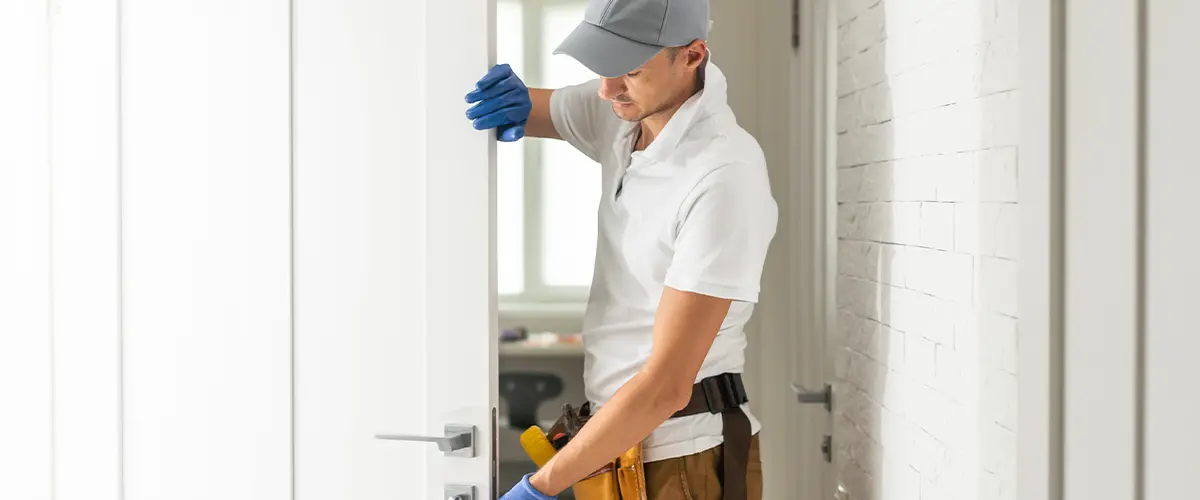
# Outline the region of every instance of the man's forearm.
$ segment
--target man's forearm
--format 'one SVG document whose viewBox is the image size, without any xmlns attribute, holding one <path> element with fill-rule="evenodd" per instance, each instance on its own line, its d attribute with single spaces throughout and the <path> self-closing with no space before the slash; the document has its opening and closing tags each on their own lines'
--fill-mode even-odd
<svg viewBox="0 0 1200 500">
<path fill-rule="evenodd" d="M 532 106 L 531 112 L 526 125 L 526 135 L 531 137 L 557 139 L 561 138 L 554 126 L 551 116 L 550 107 L 550 100 L 554 89 L 529 88 L 529 95 Z"/>
<path fill-rule="evenodd" d="M 614 395 L 588 422 L 566 447 L 565 447 L 531 479 L 533 485 L 545 494 L 556 495 L 603 466 L 641 441 L 686 404 L 691 391 L 681 391 L 679 383 L 669 380 L 668 376 L 657 376 L 652 373 L 640 372 L 624 385 Z"/>
</svg>

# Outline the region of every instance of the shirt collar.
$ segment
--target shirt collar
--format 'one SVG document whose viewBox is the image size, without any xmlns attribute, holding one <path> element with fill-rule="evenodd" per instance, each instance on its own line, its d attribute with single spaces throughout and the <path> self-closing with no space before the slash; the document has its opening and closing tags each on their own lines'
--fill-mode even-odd
<svg viewBox="0 0 1200 500">
<path fill-rule="evenodd" d="M 650 160 L 662 162 L 667 160 L 695 123 L 710 115 L 715 114 L 727 108 L 727 80 L 718 67 L 710 61 L 705 70 L 705 87 L 687 100 L 672 116 L 664 128 L 649 146 L 641 153 Z M 617 142 L 617 147 L 627 147 L 638 129 L 638 123 L 626 123 Z"/>
</svg>

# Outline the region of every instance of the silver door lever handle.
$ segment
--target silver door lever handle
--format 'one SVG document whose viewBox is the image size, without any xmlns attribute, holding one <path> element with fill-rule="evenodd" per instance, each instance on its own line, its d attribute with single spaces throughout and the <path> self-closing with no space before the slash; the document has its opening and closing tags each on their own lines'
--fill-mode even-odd
<svg viewBox="0 0 1200 500">
<path fill-rule="evenodd" d="M 826 411 L 831 411 L 832 401 L 832 389 L 830 384 L 825 384 L 822 390 L 817 391 L 813 391 L 796 384 L 790 386 L 797 396 L 798 402 L 803 403 L 807 403 L 824 404 Z"/>
<path fill-rule="evenodd" d="M 428 442 L 435 443 L 445 456 L 468 457 L 474 457 L 474 426 L 467 426 L 451 424 L 444 427 L 444 437 L 392 434 L 378 434 L 374 437 L 383 440 L 391 440 L 417 442 Z"/>
</svg>

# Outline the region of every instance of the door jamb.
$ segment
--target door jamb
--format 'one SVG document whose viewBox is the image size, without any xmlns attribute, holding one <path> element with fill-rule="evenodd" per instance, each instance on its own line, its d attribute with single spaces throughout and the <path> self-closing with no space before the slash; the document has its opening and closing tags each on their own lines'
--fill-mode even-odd
<svg viewBox="0 0 1200 500">
<path fill-rule="evenodd" d="M 813 500 L 830 497 L 834 490 L 832 467 L 824 463 L 820 448 L 822 436 L 832 431 L 831 416 L 819 405 L 800 405 L 789 387 L 793 382 L 817 389 L 825 383 L 832 367 L 823 338 L 835 324 L 836 222 L 834 154 L 836 137 L 833 122 L 836 102 L 831 93 L 836 87 L 836 29 L 828 29 L 834 22 L 834 0 L 818 0 L 811 2 L 798 2 L 800 47 L 784 51 L 763 50 L 760 56 L 760 78 L 787 78 L 789 83 L 783 97 L 786 107 L 784 148 L 779 157 L 786 158 L 786 166 L 773 168 L 770 173 L 780 211 L 778 232 L 764 276 L 764 306 L 760 311 L 760 330 L 756 367 L 760 403 L 755 406 L 766 428 L 774 437 L 765 441 L 762 453 L 765 471 L 764 495 Z M 800 361 L 792 357 L 798 346 L 811 346 Z M 782 13 L 763 8 L 764 24 Z M 781 59 L 787 60 L 779 70 Z"/>
<path fill-rule="evenodd" d="M 1017 497 L 1030 500 L 1062 500 L 1063 278 L 1063 70 L 1063 0 L 1023 3 L 1019 13 L 1021 116 L 1019 195 L 1021 261 L 1018 272 L 1020 335 L 1018 355 Z"/>
</svg>

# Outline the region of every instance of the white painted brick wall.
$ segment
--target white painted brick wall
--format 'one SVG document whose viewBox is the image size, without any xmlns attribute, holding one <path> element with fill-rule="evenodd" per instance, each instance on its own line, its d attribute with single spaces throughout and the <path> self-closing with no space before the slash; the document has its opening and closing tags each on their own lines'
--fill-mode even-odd
<svg viewBox="0 0 1200 500">
<path fill-rule="evenodd" d="M 837 80 L 838 316 L 836 352 L 835 464 L 839 480 L 856 500 L 1015 500 L 1017 347 L 1016 273 L 1019 208 L 1017 204 L 1017 6 L 1019 0 L 838 0 L 838 76 Z"/>
</svg>

